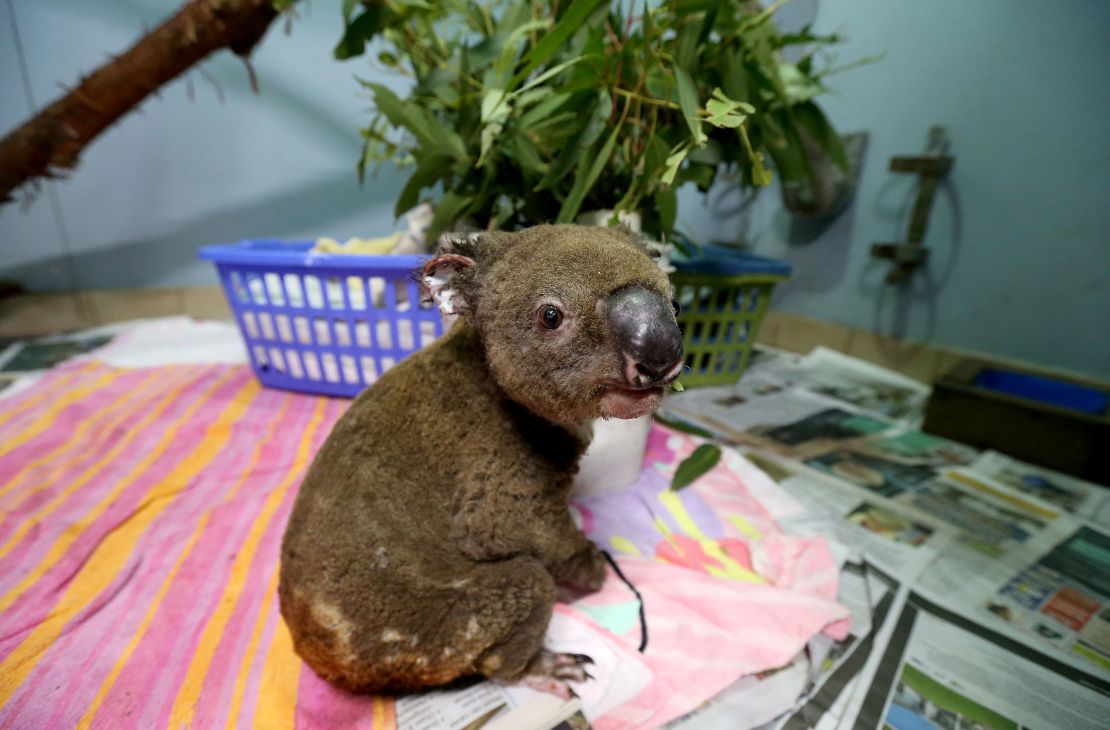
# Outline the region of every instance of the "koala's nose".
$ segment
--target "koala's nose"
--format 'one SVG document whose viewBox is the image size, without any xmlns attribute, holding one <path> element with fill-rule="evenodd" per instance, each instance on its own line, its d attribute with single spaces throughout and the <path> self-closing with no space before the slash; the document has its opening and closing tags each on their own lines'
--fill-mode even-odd
<svg viewBox="0 0 1110 730">
<path fill-rule="evenodd" d="M 682 336 L 677 325 L 670 301 L 656 293 L 640 286 L 631 286 L 616 292 L 607 300 L 606 311 L 611 335 L 624 359 L 623 374 L 626 381 L 634 387 L 648 387 L 678 374 L 681 370 L 683 353 Z"/>
</svg>

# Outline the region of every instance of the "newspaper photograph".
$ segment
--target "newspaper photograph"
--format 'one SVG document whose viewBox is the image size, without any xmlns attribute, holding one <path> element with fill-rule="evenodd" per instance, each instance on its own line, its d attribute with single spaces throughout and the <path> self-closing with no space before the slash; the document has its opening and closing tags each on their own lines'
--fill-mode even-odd
<svg viewBox="0 0 1110 730">
<path fill-rule="evenodd" d="M 961 539 L 967 545 L 991 557 L 1000 557 L 1015 545 L 1025 544 L 1048 529 L 1052 523 L 1053 517 L 1005 504 L 967 490 L 963 485 L 937 478 L 905 498 L 906 503 L 921 512 L 953 526 L 962 532 Z"/>
<path fill-rule="evenodd" d="M 806 465 L 864 488 L 882 497 L 893 498 L 905 492 L 913 492 L 937 475 L 930 467 L 904 464 L 879 457 L 869 456 L 850 447 L 844 447 L 804 460 Z"/>
<path fill-rule="evenodd" d="M 1097 524 L 1110 527 L 1110 489 L 1047 469 L 1027 464 L 997 452 L 987 450 L 969 466 L 969 470 L 978 476 L 1024 496 L 1032 498 Z"/>
<path fill-rule="evenodd" d="M 800 361 L 797 366 L 786 370 L 786 375 L 804 389 L 821 396 L 848 404 L 857 409 L 875 413 L 892 420 L 908 422 L 920 417 L 930 389 L 920 382 L 839 352 L 819 346 Z"/>
<path fill-rule="evenodd" d="M 980 452 L 972 447 L 934 435 L 915 430 L 901 430 L 893 434 L 885 434 L 863 440 L 856 448 L 859 452 L 876 456 L 896 463 L 938 469 L 966 466 L 975 461 Z"/>
<path fill-rule="evenodd" d="M 916 431 L 900 431 L 895 433 L 886 432 L 844 441 L 831 450 L 804 459 L 808 466 L 857 485 L 884 497 L 893 498 L 905 492 L 912 492 L 936 478 L 947 467 L 970 464 L 978 453 L 972 448 L 938 437 Z"/>
<path fill-rule="evenodd" d="M 744 455 L 762 469 L 791 496 L 808 508 L 807 513 L 779 519 L 780 525 L 791 533 L 809 536 L 820 535 L 833 540 L 847 549 L 858 559 L 862 556 L 876 567 L 905 581 L 913 580 L 957 536 L 955 531 L 849 483 L 805 471 L 803 466 L 782 461 L 770 455 L 749 451 Z"/>
<path fill-rule="evenodd" d="M 790 458 L 803 460 L 811 456 L 824 453 L 834 448 L 840 443 L 887 430 L 891 424 L 865 414 L 850 411 L 837 407 L 823 409 L 797 421 L 781 425 L 761 425 L 748 429 L 742 441 L 776 451 Z"/>
</svg>

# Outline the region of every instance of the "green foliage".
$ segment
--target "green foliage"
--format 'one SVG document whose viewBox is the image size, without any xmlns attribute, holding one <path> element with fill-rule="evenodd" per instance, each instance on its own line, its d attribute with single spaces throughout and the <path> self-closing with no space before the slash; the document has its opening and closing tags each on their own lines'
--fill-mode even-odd
<svg viewBox="0 0 1110 730">
<path fill-rule="evenodd" d="M 718 462 L 721 456 L 721 448 L 712 444 L 702 444 L 688 457 L 678 465 L 672 480 L 671 489 L 677 491 L 691 484 L 698 478 L 712 469 Z"/>
<path fill-rule="evenodd" d="M 403 99 L 383 84 L 364 82 L 376 106 L 363 135 L 365 142 L 358 170 L 386 161 L 415 168 L 396 205 L 398 215 L 424 199 L 438 200 L 430 237 L 465 217 L 478 226 L 518 227 L 549 220 L 573 221 L 580 212 L 593 209 L 640 210 L 647 233 L 667 237 L 675 226 L 675 187 L 690 181 L 705 191 L 723 173 L 745 186 L 766 186 L 772 177 L 763 160 L 769 155 L 784 180 L 803 180 L 812 174 L 802 146 L 803 137 L 816 143 L 838 164 L 845 165 L 839 138 L 812 98 L 825 90 L 814 62 L 814 50 L 838 40 L 835 36 L 816 36 L 807 29 L 787 37 L 778 33 L 770 19 L 777 3 L 765 9 L 744 0 L 670 0 L 657 4 L 580 0 L 543 3 L 519 0 L 383 0 L 371 3 L 343 0 L 345 31 L 334 53 L 342 60 L 365 54 L 368 41 L 380 37 L 379 64 L 412 78 L 413 90 Z M 796 64 L 785 63 L 779 51 L 794 44 L 809 49 Z"/>
</svg>

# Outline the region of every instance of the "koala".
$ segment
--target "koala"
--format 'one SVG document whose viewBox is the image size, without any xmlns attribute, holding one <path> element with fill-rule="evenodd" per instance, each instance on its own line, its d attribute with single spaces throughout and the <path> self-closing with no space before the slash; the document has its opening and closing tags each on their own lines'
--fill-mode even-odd
<svg viewBox="0 0 1110 730">
<path fill-rule="evenodd" d="M 651 412 L 683 368 L 683 347 L 667 278 L 637 240 L 619 230 L 567 225 L 543 225 L 514 233 L 490 232 L 450 238 L 422 270 L 426 297 L 459 319 L 444 336 L 391 369 L 353 402 L 316 455 L 295 502 L 282 543 L 279 588 L 280 608 L 298 654 L 318 674 L 335 685 L 355 692 L 405 692 L 446 684 L 472 675 L 525 684 L 530 677 L 566 688 L 565 680 L 586 678 L 587 656 L 544 652 L 543 642 L 560 582 L 589 591 L 599 589 L 606 575 L 605 558 L 574 524 L 568 509 L 569 491 L 594 418 L 634 418 Z"/>
</svg>

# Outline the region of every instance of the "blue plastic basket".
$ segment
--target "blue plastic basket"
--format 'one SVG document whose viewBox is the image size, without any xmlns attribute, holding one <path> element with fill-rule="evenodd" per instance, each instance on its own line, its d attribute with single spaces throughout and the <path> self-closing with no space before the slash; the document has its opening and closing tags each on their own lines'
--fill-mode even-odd
<svg viewBox="0 0 1110 730">
<path fill-rule="evenodd" d="M 314 243 L 271 240 L 250 240 L 235 244 L 203 247 L 198 256 L 214 263 L 248 351 L 255 374 L 264 386 L 323 395 L 353 397 L 403 358 L 422 348 L 443 333 L 443 319 L 437 307 L 422 303 L 418 280 L 414 273 L 427 258 L 413 255 L 365 256 L 309 253 Z"/>
</svg>

